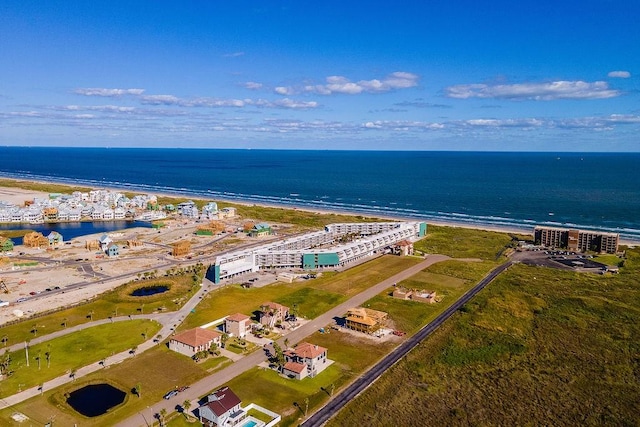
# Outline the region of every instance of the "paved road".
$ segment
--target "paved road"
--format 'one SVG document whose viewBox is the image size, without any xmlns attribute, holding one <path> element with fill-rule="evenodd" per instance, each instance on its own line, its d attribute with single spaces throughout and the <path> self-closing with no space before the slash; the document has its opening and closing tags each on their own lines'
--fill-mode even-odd
<svg viewBox="0 0 640 427">
<path fill-rule="evenodd" d="M 158 345 L 154 337 L 159 334 L 163 337 L 170 335 L 174 329 L 174 325 L 179 325 L 190 311 L 199 303 L 201 298 L 208 290 L 204 285 L 198 292 L 177 311 L 168 313 L 131 316 L 138 319 L 143 318 L 155 320 L 162 324 L 161 330 L 148 340 L 137 346 L 137 354 Z M 75 378 L 65 374 L 44 383 L 43 390 L 50 390 L 108 366 L 116 364 L 135 356 L 127 350 L 78 369 L 76 373 Z M 94 326 L 110 322 L 108 318 L 71 327 L 30 341 L 31 345 Z M 40 388 L 36 386 L 10 396 L 0 399 L 0 409 L 22 402 L 41 393 Z M 24 349 L 24 342 L 11 346 L 17 350 Z M 129 316 L 112 319 L 116 321 L 129 320 Z"/>
<path fill-rule="evenodd" d="M 196 408 L 198 399 L 213 390 L 227 383 L 237 376 L 267 360 L 266 354 L 262 351 L 255 351 L 224 369 L 210 375 L 191 385 L 189 389 L 168 400 L 164 400 L 148 406 L 152 408 L 141 412 L 119 423 L 116 427 L 131 427 L 146 426 L 146 420 L 152 420 L 155 413 L 159 413 L 164 408 L 170 413 L 186 400 L 192 401 L 192 407 Z M 414 275 L 433 264 L 446 260 L 451 258 L 441 255 L 430 255 L 424 261 L 401 272 L 369 288 L 291 332 L 286 335 L 289 345 L 293 345 L 304 339 L 320 328 L 332 323 L 335 317 L 341 317 L 349 309 L 360 305 L 397 283 Z M 277 341 L 283 347 L 285 337 Z"/>
<path fill-rule="evenodd" d="M 459 309 L 500 274 L 514 263 L 510 261 L 497 267 L 453 304 L 449 307 L 435 319 L 424 327 L 416 334 L 411 337 L 359 378 L 331 400 L 322 408 L 300 425 L 306 427 L 319 427 L 325 423 L 351 400 L 367 388 L 384 373 L 440 326 Z"/>
</svg>

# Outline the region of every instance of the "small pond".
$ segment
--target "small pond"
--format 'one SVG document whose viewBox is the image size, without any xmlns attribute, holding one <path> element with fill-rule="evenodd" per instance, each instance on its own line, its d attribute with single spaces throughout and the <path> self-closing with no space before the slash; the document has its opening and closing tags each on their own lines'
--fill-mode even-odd
<svg viewBox="0 0 640 427">
<path fill-rule="evenodd" d="M 134 291 L 129 295 L 138 297 L 147 296 L 163 293 L 169 290 L 169 286 L 159 285 L 157 286 L 151 286 L 147 287 L 139 288 Z"/>
<path fill-rule="evenodd" d="M 110 409 L 122 403 L 125 399 L 126 393 L 108 384 L 103 383 L 88 385 L 70 393 L 67 402 L 72 408 L 81 414 L 88 417 L 93 417 L 101 415 L 105 413 Z"/>
</svg>

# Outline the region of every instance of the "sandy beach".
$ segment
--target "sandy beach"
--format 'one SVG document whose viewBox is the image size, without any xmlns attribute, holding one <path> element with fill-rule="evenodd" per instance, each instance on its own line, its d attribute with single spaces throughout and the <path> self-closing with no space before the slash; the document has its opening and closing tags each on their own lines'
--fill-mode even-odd
<svg viewBox="0 0 640 427">
<path fill-rule="evenodd" d="M 209 200 L 247 206 L 257 206 L 296 210 L 318 214 L 361 215 L 367 217 L 393 221 L 416 221 L 415 217 L 409 217 L 378 215 L 374 215 L 353 211 L 341 210 L 325 210 L 303 206 L 282 205 L 247 201 L 242 201 L 220 198 L 208 199 Z M 426 222 L 433 225 L 482 230 L 514 234 L 533 237 L 533 228 L 529 230 L 513 227 L 498 226 L 489 224 L 472 224 L 430 219 Z M 22 189 L 17 187 L 0 187 L 0 201 L 5 201 L 19 205 L 23 204 L 25 200 L 29 200 L 35 197 L 48 197 L 48 193 Z M 156 196 L 177 198 L 184 197 L 186 201 L 190 199 L 203 200 L 201 196 L 186 193 L 172 193 L 162 192 L 160 193 L 154 193 Z M 99 187 L 98 189 L 105 189 L 113 191 L 128 192 L 133 192 L 130 188 L 125 189 L 116 187 Z M 636 241 L 621 239 L 619 244 L 630 246 L 640 245 L 640 241 Z M 43 181 L 14 180 L 17 182 L 32 182 L 44 184 L 66 185 L 57 182 Z"/>
</svg>

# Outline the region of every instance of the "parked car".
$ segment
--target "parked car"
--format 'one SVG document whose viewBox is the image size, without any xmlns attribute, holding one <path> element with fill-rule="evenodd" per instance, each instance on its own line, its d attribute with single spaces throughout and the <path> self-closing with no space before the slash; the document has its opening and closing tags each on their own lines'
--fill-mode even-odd
<svg viewBox="0 0 640 427">
<path fill-rule="evenodd" d="M 164 395 L 164 399 L 168 399 L 167 400 L 174 396 L 176 396 L 178 394 L 178 390 L 171 390 Z"/>
</svg>

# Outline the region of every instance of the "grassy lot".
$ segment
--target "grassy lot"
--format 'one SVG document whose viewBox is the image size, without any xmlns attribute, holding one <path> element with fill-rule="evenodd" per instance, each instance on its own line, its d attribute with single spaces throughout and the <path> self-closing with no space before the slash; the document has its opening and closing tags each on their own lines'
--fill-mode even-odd
<svg viewBox="0 0 640 427">
<path fill-rule="evenodd" d="M 5 325 L 1 328 L 0 335 L 6 336 L 9 345 L 34 338 L 33 326 L 37 325 L 37 334 L 47 334 L 72 326 L 86 323 L 92 320 L 104 319 L 114 316 L 120 316 L 132 314 L 151 313 L 162 307 L 167 311 L 173 311 L 182 306 L 193 293 L 191 276 L 176 277 L 139 281 L 124 285 L 112 291 L 106 292 L 90 302 L 67 309 Z M 169 291 L 145 297 L 135 297 L 128 295 L 135 290 L 142 287 L 157 286 L 169 286 Z"/>
<path fill-rule="evenodd" d="M 609 266 L 619 266 L 622 262 L 623 264 L 623 260 L 617 256 L 612 254 L 601 254 L 603 255 L 598 255 L 592 260 Z"/>
<path fill-rule="evenodd" d="M 0 425 L 20 426 L 9 418 L 12 412 L 18 411 L 26 414 L 33 420 L 46 420 L 53 415 L 57 425 L 71 426 L 75 424 L 102 427 L 109 427 L 162 399 L 164 394 L 175 387 L 192 383 L 207 375 L 206 365 L 194 363 L 190 358 L 171 351 L 164 344 L 140 354 L 125 363 L 109 367 L 103 370 L 51 391 L 45 391 L 43 395 L 21 403 L 10 409 L 0 412 Z M 91 419 L 83 417 L 66 404 L 65 394 L 82 387 L 85 384 L 107 382 L 129 393 L 126 402 L 105 415 Z M 131 390 L 139 383 L 141 387 L 141 397 L 137 397 Z M 218 369 L 228 364 L 227 359 L 220 358 Z M 179 395 L 173 398 L 177 404 L 182 404 L 182 399 Z"/>
<path fill-rule="evenodd" d="M 307 280 L 303 282 L 285 283 L 278 282 L 264 287 L 244 289 L 239 285 L 228 285 L 207 294 L 203 299 L 194 313 L 190 313 L 179 329 L 189 329 L 237 312 L 252 315 L 257 311 L 262 303 L 272 301 L 285 305 L 292 308 L 296 306 L 299 314 L 307 318 L 314 318 L 353 295 L 397 273 L 418 262 L 415 258 L 405 258 L 393 256 L 385 256 L 372 260 L 340 273 L 331 272 L 325 273 L 319 278 Z"/>
<path fill-rule="evenodd" d="M 486 260 L 502 260 L 505 249 L 512 243 L 512 237 L 505 233 L 477 230 L 464 228 L 448 227 L 429 225 L 427 236 L 414 244 L 414 248 L 425 253 L 436 254 L 442 254 L 457 258 L 478 258 Z"/>
<path fill-rule="evenodd" d="M 79 368 L 98 361 L 113 354 L 129 349 L 145 341 L 143 334 L 149 338 L 160 329 L 160 325 L 155 322 L 144 320 L 134 320 L 100 325 L 29 347 L 29 366 L 27 366 L 26 353 L 22 350 L 10 353 L 11 359 L 10 369 L 15 373 L 2 381 L 0 389 L 0 396 L 6 396 L 16 393 L 20 389 L 29 388 Z M 49 361 L 46 360 L 49 352 Z"/>
<path fill-rule="evenodd" d="M 410 425 L 418 420 L 427 420 L 431 425 L 637 425 L 640 397 L 639 365 L 640 341 L 640 249 L 629 250 L 625 267 L 618 275 L 604 276 L 517 265 L 507 271 L 469 303 L 453 318 L 343 410 L 329 425 L 334 426 L 359 424 L 378 425 Z M 376 414 L 375 419 L 366 418 L 372 413 Z"/>
</svg>

